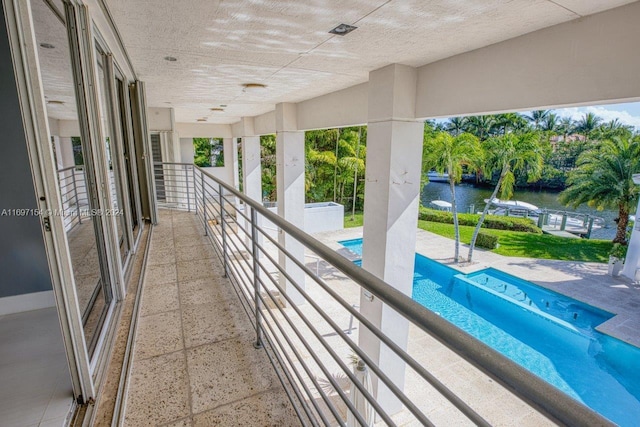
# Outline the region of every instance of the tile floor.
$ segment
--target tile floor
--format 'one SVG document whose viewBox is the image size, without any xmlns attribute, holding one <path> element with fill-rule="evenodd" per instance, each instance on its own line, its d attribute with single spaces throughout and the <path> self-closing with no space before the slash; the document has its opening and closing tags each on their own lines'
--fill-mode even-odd
<svg viewBox="0 0 640 427">
<path fill-rule="evenodd" d="M 7 426 L 36 427 L 62 426 L 67 416 L 73 402 L 72 388 L 56 308 L 48 308 L 15 314 L 0 316 L 0 425 Z"/>
<path fill-rule="evenodd" d="M 227 279 L 223 278 L 223 271 L 194 214 L 163 209 L 160 213 L 160 224 L 154 227 L 141 303 L 135 342 L 133 366 L 126 398 L 125 426 L 205 426 L 220 425 L 293 426 L 299 424 L 291 405 L 264 351 L 253 349 L 253 329 Z"/>
</svg>

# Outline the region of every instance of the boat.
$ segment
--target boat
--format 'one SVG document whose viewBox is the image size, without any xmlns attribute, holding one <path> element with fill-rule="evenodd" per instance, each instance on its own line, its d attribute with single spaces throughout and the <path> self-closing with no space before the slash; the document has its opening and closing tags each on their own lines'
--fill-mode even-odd
<svg viewBox="0 0 640 427">
<path fill-rule="evenodd" d="M 452 205 L 451 203 L 446 201 L 440 200 L 434 200 L 429 203 L 442 210 L 451 211 Z"/>
<path fill-rule="evenodd" d="M 428 171 L 427 176 L 430 182 L 449 182 L 449 174 L 447 173 L 442 173 L 442 174 L 435 171 Z"/>
<path fill-rule="evenodd" d="M 505 209 L 509 209 L 522 211 L 526 211 L 529 213 L 539 213 L 542 211 L 538 207 L 532 204 L 526 202 L 515 200 L 501 200 L 497 198 L 492 199 L 484 199 L 484 203 L 490 203 L 495 206 L 499 208 Z"/>
</svg>

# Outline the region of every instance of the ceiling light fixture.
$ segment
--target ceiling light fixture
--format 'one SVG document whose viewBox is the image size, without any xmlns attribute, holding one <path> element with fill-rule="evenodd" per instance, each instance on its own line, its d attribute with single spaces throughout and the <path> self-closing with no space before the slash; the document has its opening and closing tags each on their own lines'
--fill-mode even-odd
<svg viewBox="0 0 640 427">
<path fill-rule="evenodd" d="M 210 112 L 211 111 L 215 113 L 225 112 L 223 108 L 215 107 L 214 108 L 210 108 Z"/>
<path fill-rule="evenodd" d="M 49 104 L 60 105 L 64 105 L 64 102 L 59 100 L 47 100 L 46 103 Z"/>
<path fill-rule="evenodd" d="M 178 59 L 172 56 L 166 56 L 165 58 L 164 56 L 164 60 L 171 62 L 176 62 L 177 60 Z"/>
<path fill-rule="evenodd" d="M 329 33 L 341 36 L 343 36 L 349 33 L 358 28 L 358 27 L 343 23 L 330 30 Z"/>
<path fill-rule="evenodd" d="M 54 49 L 55 47 L 55 46 L 49 43 L 43 43 L 45 42 L 41 43 L 40 42 L 39 46 L 46 49 Z"/>
<path fill-rule="evenodd" d="M 207 118 L 199 118 L 198 117 L 197 122 L 206 122 L 207 120 Z"/>
<path fill-rule="evenodd" d="M 266 85 L 258 83 L 247 83 L 243 84 L 243 92 L 248 93 L 259 93 L 266 89 Z"/>
</svg>

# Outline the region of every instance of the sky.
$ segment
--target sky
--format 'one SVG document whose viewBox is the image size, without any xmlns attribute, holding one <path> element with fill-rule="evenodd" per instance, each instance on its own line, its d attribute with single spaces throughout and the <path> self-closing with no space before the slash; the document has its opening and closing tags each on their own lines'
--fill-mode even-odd
<svg viewBox="0 0 640 427">
<path fill-rule="evenodd" d="M 575 120 L 579 119 L 589 112 L 591 112 L 600 117 L 606 122 L 613 120 L 617 118 L 622 124 L 634 126 L 638 130 L 640 130 L 640 102 L 635 103 L 615 104 L 581 107 L 566 108 L 554 110 L 560 117 L 570 117 Z"/>
<path fill-rule="evenodd" d="M 592 106 L 564 108 L 553 109 L 553 111 L 561 117 L 570 117 L 574 120 L 578 120 L 583 117 L 586 113 L 591 112 L 602 118 L 604 123 L 617 118 L 621 123 L 635 127 L 640 132 L 640 102 L 634 103 L 613 104 Z M 438 119 L 437 122 L 446 122 L 446 119 Z M 530 114 L 526 111 L 523 111 L 522 114 Z"/>
</svg>

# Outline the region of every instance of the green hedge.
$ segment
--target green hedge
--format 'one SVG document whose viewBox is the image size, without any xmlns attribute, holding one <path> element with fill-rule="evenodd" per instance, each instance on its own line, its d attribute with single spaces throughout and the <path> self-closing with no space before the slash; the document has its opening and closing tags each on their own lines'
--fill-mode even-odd
<svg viewBox="0 0 640 427">
<path fill-rule="evenodd" d="M 480 232 L 477 237 L 476 244 L 477 248 L 478 247 L 484 248 L 492 250 L 498 248 L 498 240 L 499 240 L 498 236 L 491 235 L 486 233 Z"/>
<path fill-rule="evenodd" d="M 506 230 L 542 234 L 542 230 L 533 223 L 530 219 L 524 218 L 487 215 L 483 223 L 482 227 L 491 229 Z M 419 213 L 419 219 L 427 221 L 453 224 L 453 216 L 451 212 L 442 211 L 421 207 Z M 480 214 L 472 214 L 458 213 L 458 220 L 460 225 L 474 226 L 479 222 Z"/>
</svg>

